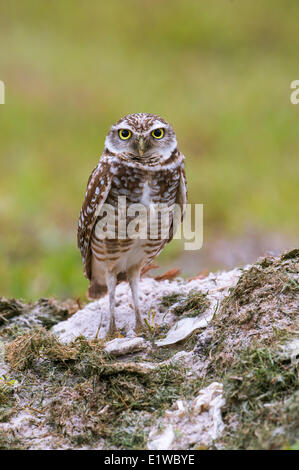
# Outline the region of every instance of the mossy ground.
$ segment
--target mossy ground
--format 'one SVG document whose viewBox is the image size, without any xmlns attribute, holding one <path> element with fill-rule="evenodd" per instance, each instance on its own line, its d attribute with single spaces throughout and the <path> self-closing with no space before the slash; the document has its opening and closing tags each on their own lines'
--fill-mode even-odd
<svg viewBox="0 0 299 470">
<path fill-rule="evenodd" d="M 14 385 L 15 381 L 8 379 L 5 375 L 0 377 L 0 422 L 6 421 L 10 416 L 12 412 L 11 410 L 13 405 L 15 401 L 14 394 Z"/>
<path fill-rule="evenodd" d="M 209 307 L 210 303 L 205 293 L 198 291 L 192 291 L 185 295 L 176 292 L 162 297 L 161 302 L 161 306 L 168 308 L 172 307 L 172 312 L 178 316 L 182 317 L 186 316 L 191 317 L 199 315 L 204 312 Z"/>
<path fill-rule="evenodd" d="M 6 358 L 12 367 L 14 376 L 20 385 L 17 391 L 23 406 L 43 413 L 43 422 L 51 432 L 72 446 L 92 445 L 101 438 L 106 438 L 106 445 L 115 445 L 126 448 L 137 447 L 144 447 L 146 440 L 144 425 L 151 420 L 156 413 L 160 413 L 175 400 L 179 398 L 184 388 L 184 370 L 170 365 L 163 365 L 153 370 L 145 367 L 136 362 L 118 361 L 109 357 L 103 350 L 102 341 L 87 341 L 81 337 L 69 345 L 63 345 L 47 330 L 40 328 L 19 336 L 6 347 Z M 141 413 L 136 421 L 136 412 Z"/>
<path fill-rule="evenodd" d="M 226 402 L 224 413 L 225 431 L 217 445 L 226 448 L 258 449 L 289 448 L 299 439 L 299 370 L 298 357 L 280 354 L 280 349 L 299 336 L 298 320 L 299 308 L 299 250 L 295 249 L 277 258 L 266 258 L 244 271 L 237 284 L 223 301 L 218 313 L 207 329 L 199 336 L 196 351 L 205 364 L 204 383 L 210 383 L 213 379 L 223 383 Z"/>
<path fill-rule="evenodd" d="M 270 348 L 261 348 L 257 345 L 251 349 L 244 351 L 230 370 L 224 377 L 224 388 L 227 399 L 225 419 L 227 423 L 237 418 L 237 427 L 234 433 L 227 430 L 222 439 L 226 448 L 258 449 L 274 449 L 286 447 L 297 440 L 299 436 L 299 415 L 298 362 L 293 362 L 291 359 L 284 361 Z"/>
</svg>

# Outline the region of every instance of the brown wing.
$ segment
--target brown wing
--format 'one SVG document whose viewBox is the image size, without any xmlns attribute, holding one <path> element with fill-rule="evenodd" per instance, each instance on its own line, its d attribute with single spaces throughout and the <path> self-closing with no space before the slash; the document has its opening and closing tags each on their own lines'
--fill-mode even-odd
<svg viewBox="0 0 299 470">
<path fill-rule="evenodd" d="M 177 195 L 176 202 L 180 207 L 181 213 L 181 220 L 177 222 L 180 223 L 183 221 L 185 213 L 187 202 L 187 198 L 188 194 L 186 177 L 185 172 L 184 166 L 181 167 L 180 176 L 180 182 Z M 177 228 L 177 225 L 175 225 L 174 230 L 174 234 Z"/>
<path fill-rule="evenodd" d="M 179 225 L 183 221 L 185 213 L 187 202 L 187 185 L 185 172 L 183 164 L 180 170 L 180 178 L 178 190 L 176 199 L 176 203 L 179 207 L 180 209 L 180 217 L 174 217 L 174 219 L 171 225 L 169 232 L 169 237 L 166 241 L 165 244 L 170 242 L 172 240 L 175 233 Z"/>
<path fill-rule="evenodd" d="M 94 169 L 88 180 L 87 187 L 78 222 L 77 241 L 78 247 L 80 250 L 84 267 L 84 274 L 89 280 L 91 277 L 91 250 L 90 245 L 91 235 L 97 219 L 100 210 L 106 199 L 110 189 L 112 178 L 109 169 L 109 165 L 105 159 L 102 159 Z"/>
</svg>

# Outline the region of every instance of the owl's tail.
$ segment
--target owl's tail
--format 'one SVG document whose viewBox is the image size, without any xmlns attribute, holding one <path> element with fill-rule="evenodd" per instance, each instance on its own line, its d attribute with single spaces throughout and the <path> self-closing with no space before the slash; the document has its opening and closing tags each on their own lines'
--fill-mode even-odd
<svg viewBox="0 0 299 470">
<path fill-rule="evenodd" d="M 98 299 L 106 295 L 108 291 L 107 287 L 105 284 L 101 284 L 96 281 L 98 280 L 92 279 L 91 279 L 89 287 L 86 294 L 87 298 L 90 300 Z M 127 281 L 127 277 L 126 273 L 120 272 L 122 273 L 118 273 L 117 278 L 117 284 L 121 283 L 119 282 Z"/>
<path fill-rule="evenodd" d="M 86 295 L 89 300 L 92 300 L 100 298 L 107 294 L 107 287 L 108 286 L 99 284 L 92 280 L 88 289 Z"/>
</svg>

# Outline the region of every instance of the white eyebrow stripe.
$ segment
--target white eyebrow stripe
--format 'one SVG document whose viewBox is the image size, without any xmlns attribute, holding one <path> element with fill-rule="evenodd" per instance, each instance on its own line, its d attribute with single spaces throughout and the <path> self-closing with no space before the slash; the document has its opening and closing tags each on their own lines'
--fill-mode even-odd
<svg viewBox="0 0 299 470">
<path fill-rule="evenodd" d="M 130 130 L 132 132 L 135 130 L 132 127 L 125 123 L 122 124 L 116 125 L 115 125 L 111 127 L 111 130 L 120 130 L 122 129 L 126 130 Z"/>
<path fill-rule="evenodd" d="M 166 127 L 165 123 L 163 123 L 160 121 L 155 121 L 155 123 L 150 127 L 149 132 L 151 132 L 156 129 L 162 128 L 165 129 Z"/>
<path fill-rule="evenodd" d="M 136 128 L 135 128 L 125 121 L 121 122 L 120 124 L 116 124 L 112 126 L 111 125 L 111 130 L 116 131 L 123 129 L 129 130 L 133 133 L 139 135 L 144 134 L 144 132 L 148 133 L 148 134 L 152 132 L 153 130 L 161 128 L 166 129 L 167 127 L 166 123 L 163 122 L 159 120 L 155 120 L 155 121 L 151 127 L 146 131 L 136 131 Z"/>
</svg>

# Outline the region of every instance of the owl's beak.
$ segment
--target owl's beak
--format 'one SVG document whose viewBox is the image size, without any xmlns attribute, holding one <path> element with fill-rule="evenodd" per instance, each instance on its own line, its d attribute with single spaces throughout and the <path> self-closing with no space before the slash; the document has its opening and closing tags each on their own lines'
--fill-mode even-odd
<svg viewBox="0 0 299 470">
<path fill-rule="evenodd" d="M 138 150 L 140 157 L 142 157 L 144 153 L 145 147 L 145 142 L 143 137 L 140 137 L 138 140 Z"/>
</svg>

